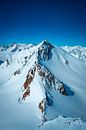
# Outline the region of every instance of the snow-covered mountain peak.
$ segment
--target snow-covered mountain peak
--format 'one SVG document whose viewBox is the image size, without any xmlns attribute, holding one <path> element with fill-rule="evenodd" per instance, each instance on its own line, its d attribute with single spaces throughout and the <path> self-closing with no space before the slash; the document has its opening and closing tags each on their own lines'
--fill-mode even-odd
<svg viewBox="0 0 86 130">
<path fill-rule="evenodd" d="M 45 44 L 46 45 L 50 44 L 48 40 L 44 40 L 39 44 L 41 45 Z"/>
<path fill-rule="evenodd" d="M 73 55 L 67 50 L 73 50 L 77 52 L 81 51 L 81 53 L 79 54 L 85 53 L 85 48 L 77 47 L 79 48 L 75 47 L 70 49 L 70 47 L 58 47 L 54 46 L 47 41 L 45 40 L 40 43 L 41 44 L 36 45 L 28 44 L 15 44 L 3 50 L 3 48 L 0 48 L 0 60 L 4 62 L 2 63 L 1 61 L 0 70 L 0 74 L 3 76 L 0 76 L 0 90 L 1 97 L 0 101 L 4 103 L 5 105 L 5 99 L 11 106 L 12 104 L 12 109 L 14 112 L 14 107 L 16 103 L 17 107 L 19 107 L 15 109 L 17 109 L 22 106 L 23 111 L 28 113 L 32 118 L 32 115 L 34 115 L 42 121 L 42 125 L 45 124 L 50 121 L 51 122 L 55 120 L 60 120 L 60 117 L 62 117 L 62 120 L 68 120 L 65 122 L 70 122 L 68 123 L 75 122 L 73 119 L 77 118 L 78 121 L 82 116 L 85 121 L 86 121 L 86 102 L 85 104 L 86 97 L 85 95 L 86 91 L 86 87 L 85 83 L 86 79 L 86 62 L 81 61 L 81 58 L 75 57 L 75 55 L 71 56 Z M 25 109 L 26 105 L 28 106 L 28 109 Z M 69 120 L 68 116 L 72 118 Z M 5 109 L 4 105 L 2 109 Z M 24 118 L 25 121 L 28 117 L 28 115 L 26 119 Z M 82 55 L 78 56 L 81 57 Z M 12 103 L 14 102 L 15 104 Z"/>
</svg>

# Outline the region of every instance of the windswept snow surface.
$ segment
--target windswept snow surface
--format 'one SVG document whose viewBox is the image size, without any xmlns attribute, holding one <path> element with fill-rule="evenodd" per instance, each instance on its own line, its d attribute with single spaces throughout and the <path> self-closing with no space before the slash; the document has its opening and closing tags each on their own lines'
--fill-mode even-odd
<svg viewBox="0 0 86 130">
<path fill-rule="evenodd" d="M 39 110 L 37 105 L 45 96 L 43 86 L 44 84 L 37 72 L 35 74 L 33 81 L 30 86 L 31 90 L 31 93 L 29 97 L 27 97 L 25 101 L 20 101 L 19 98 L 21 97 L 23 89 L 22 88 L 29 70 L 34 64 L 35 61 L 37 61 L 38 55 L 38 49 L 43 43 L 43 42 L 38 45 L 24 44 L 13 44 L 6 48 L 2 47 L 0 49 L 0 61 L 4 61 L 0 63 L 0 130 L 53 130 L 85 130 L 86 128 L 86 74 L 86 58 L 85 56 L 86 52 L 86 48 L 76 47 L 57 47 L 55 46 L 52 50 L 52 55 L 51 59 L 47 60 L 42 60 L 40 61 L 42 65 L 46 67 L 59 81 L 63 83 L 67 86 L 68 90 L 70 90 L 74 93 L 67 96 L 61 95 L 61 94 L 53 90 L 51 90 L 51 95 L 52 93 L 54 105 L 49 107 L 47 110 L 47 120 L 42 126 L 42 114 Z M 16 72 L 16 70 L 19 70 L 19 74 L 14 75 L 14 72 Z M 72 52 L 76 52 L 76 56 L 72 54 L 71 55 Z M 71 49 L 71 53 L 70 52 Z"/>
</svg>

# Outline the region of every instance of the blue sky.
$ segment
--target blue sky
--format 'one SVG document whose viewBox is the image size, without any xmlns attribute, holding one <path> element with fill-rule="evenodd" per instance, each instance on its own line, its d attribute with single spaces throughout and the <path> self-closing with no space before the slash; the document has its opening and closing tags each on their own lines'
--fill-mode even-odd
<svg viewBox="0 0 86 130">
<path fill-rule="evenodd" d="M 45 39 L 57 45 L 81 45 L 86 46 L 86 4 L 85 0 L 39 0 L 0 0 L 0 44 L 5 44 L 9 43 L 14 42 L 38 43 Z"/>
</svg>

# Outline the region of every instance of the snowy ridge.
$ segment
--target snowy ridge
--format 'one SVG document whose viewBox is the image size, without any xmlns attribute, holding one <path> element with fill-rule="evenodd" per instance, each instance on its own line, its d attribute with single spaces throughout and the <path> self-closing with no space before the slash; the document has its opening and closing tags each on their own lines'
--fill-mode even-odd
<svg viewBox="0 0 86 130">
<path fill-rule="evenodd" d="M 17 130 L 40 129 L 46 130 L 51 129 L 61 129 L 69 130 L 78 129 L 82 130 L 86 129 L 86 122 L 85 124 L 86 118 L 86 97 L 85 95 L 86 91 L 86 87 L 85 83 L 86 79 L 86 64 L 85 60 L 86 60 L 85 54 L 86 54 L 85 48 L 81 48 L 73 47 L 74 48 L 68 47 L 57 47 L 52 45 L 47 41 L 42 41 L 39 45 L 25 44 L 14 44 L 7 47 L 0 47 L 0 60 L 3 61 L 0 65 L 0 74 L 2 75 L 0 78 L 0 116 L 0 120 L 2 120 L 0 123 L 0 129 L 8 130 L 11 129 Z M 10 119 L 8 120 L 3 118 L 3 112 Z M 74 53 L 73 57 L 72 54 L 74 49 Z M 74 56 L 77 55 L 77 59 L 76 56 Z M 14 120 L 11 119 L 14 118 Z"/>
<path fill-rule="evenodd" d="M 72 46 L 74 47 L 68 46 L 63 46 L 62 48 L 70 54 L 77 58 L 82 60 L 86 62 L 86 47 L 78 46 Z"/>
</svg>

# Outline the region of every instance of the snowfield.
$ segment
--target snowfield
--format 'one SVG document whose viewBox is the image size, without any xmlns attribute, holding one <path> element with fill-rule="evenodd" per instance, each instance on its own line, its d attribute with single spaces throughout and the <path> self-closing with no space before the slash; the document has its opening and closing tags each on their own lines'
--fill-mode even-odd
<svg viewBox="0 0 86 130">
<path fill-rule="evenodd" d="M 59 47 L 51 45 L 48 41 L 42 41 L 39 45 L 25 44 L 13 44 L 6 47 L 0 47 L 0 130 L 58 130 L 85 130 L 86 128 L 86 71 L 86 47 L 78 47 L 80 46 L 68 47 L 70 46 Z"/>
</svg>

